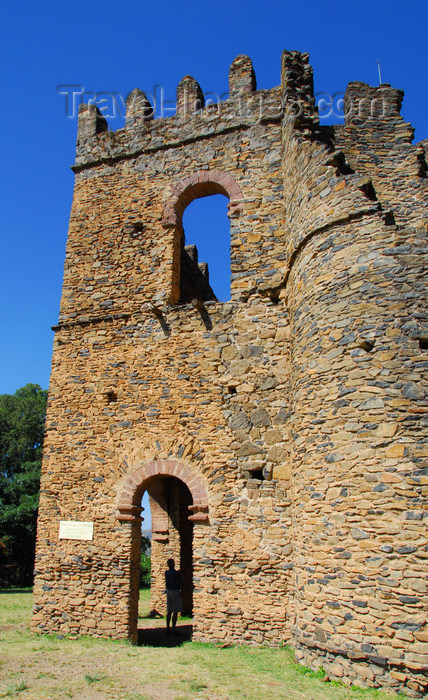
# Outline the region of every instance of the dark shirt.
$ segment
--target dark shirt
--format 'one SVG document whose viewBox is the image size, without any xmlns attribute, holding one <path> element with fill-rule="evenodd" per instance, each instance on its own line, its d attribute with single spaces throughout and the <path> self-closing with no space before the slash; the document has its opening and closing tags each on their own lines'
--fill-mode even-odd
<svg viewBox="0 0 428 700">
<path fill-rule="evenodd" d="M 181 573 L 174 569 L 168 569 L 165 573 L 165 585 L 167 590 L 180 590 L 183 581 L 183 577 Z"/>
</svg>

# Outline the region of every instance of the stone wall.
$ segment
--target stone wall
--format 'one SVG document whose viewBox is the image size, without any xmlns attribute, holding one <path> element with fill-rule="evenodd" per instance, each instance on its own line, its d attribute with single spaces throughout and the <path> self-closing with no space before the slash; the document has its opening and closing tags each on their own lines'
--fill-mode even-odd
<svg viewBox="0 0 428 700">
<path fill-rule="evenodd" d="M 36 631 L 87 634 L 136 639 L 141 495 L 148 490 L 152 510 L 153 544 L 152 608 L 164 613 L 163 580 L 166 558 L 173 555 L 187 576 L 185 598 L 194 615 L 194 640 L 294 645 L 299 659 L 314 668 L 322 664 L 331 676 L 368 685 L 388 685 L 416 693 L 425 688 L 428 653 L 426 618 L 426 531 L 422 523 L 427 486 L 426 451 L 428 392 L 426 377 L 428 330 L 425 312 L 426 168 L 424 147 L 411 145 L 411 131 L 398 114 L 402 93 L 386 86 L 375 88 L 352 82 L 347 93 L 348 112 L 345 126 L 320 127 L 314 105 L 312 75 L 307 54 L 283 52 L 281 86 L 258 92 L 250 58 L 239 56 L 231 66 L 229 100 L 205 107 L 201 87 L 188 75 L 177 88 L 177 115 L 155 121 L 148 101 L 139 89 L 130 94 L 125 128 L 112 133 L 95 107 L 83 106 L 79 118 L 75 188 L 66 255 L 63 292 L 53 354 L 39 517 L 33 626 Z M 230 302 L 217 303 L 209 288 L 205 268 L 197 266 L 196 253 L 183 238 L 182 213 L 194 198 L 221 193 L 229 199 L 232 280 Z M 60 520 L 94 522 L 93 541 L 58 539 Z"/>
</svg>

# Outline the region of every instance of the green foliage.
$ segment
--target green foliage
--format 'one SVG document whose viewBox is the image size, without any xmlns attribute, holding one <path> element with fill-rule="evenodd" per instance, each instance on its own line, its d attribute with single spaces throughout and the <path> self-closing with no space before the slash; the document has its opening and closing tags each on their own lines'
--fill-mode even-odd
<svg viewBox="0 0 428 700">
<path fill-rule="evenodd" d="M 47 396 L 47 391 L 34 384 L 29 384 L 17 390 L 14 395 L 0 394 L 0 585 L 30 585 L 32 580 L 40 475 Z"/>
<path fill-rule="evenodd" d="M 141 551 L 146 554 L 149 555 L 151 551 L 151 538 L 143 535 L 141 537 Z"/>
<path fill-rule="evenodd" d="M 140 588 L 149 588 L 151 581 L 151 556 L 146 554 L 142 552 L 140 558 Z"/>
<path fill-rule="evenodd" d="M 150 537 L 142 535 L 141 540 L 140 572 L 140 588 L 144 589 L 146 588 L 150 588 L 151 580 L 151 541 Z"/>
</svg>

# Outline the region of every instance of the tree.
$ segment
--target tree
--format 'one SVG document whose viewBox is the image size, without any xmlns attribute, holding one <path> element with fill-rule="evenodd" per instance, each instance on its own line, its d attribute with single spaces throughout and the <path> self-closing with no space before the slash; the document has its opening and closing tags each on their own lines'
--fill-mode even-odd
<svg viewBox="0 0 428 700">
<path fill-rule="evenodd" d="M 47 391 L 35 384 L 29 384 L 17 390 L 14 395 L 0 395 L 0 539 L 3 563 L 0 584 L 5 585 L 32 585 L 40 475 L 47 396 Z"/>
</svg>

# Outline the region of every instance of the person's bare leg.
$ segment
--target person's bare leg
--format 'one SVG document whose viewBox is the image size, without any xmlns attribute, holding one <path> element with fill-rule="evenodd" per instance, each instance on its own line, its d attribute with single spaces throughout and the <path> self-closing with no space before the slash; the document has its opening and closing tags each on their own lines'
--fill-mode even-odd
<svg viewBox="0 0 428 700">
<path fill-rule="evenodd" d="M 177 621 L 177 616 L 178 616 L 177 612 L 174 612 L 172 615 L 172 626 L 173 630 L 175 629 Z"/>
<path fill-rule="evenodd" d="M 166 619 L 167 627 L 167 631 L 171 630 L 170 629 L 170 625 L 171 617 L 172 613 L 168 611 Z M 173 628 L 174 626 L 174 616 L 173 618 Z"/>
</svg>

